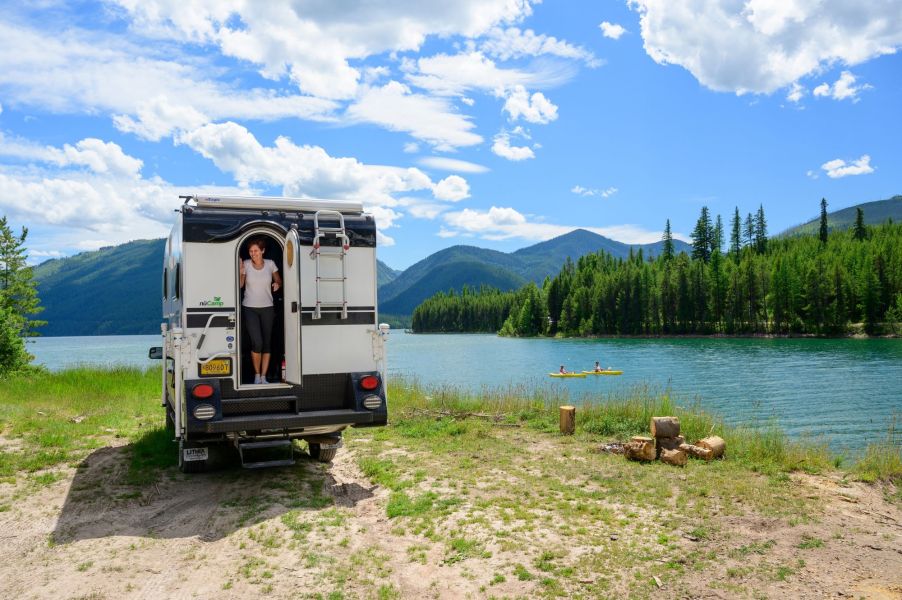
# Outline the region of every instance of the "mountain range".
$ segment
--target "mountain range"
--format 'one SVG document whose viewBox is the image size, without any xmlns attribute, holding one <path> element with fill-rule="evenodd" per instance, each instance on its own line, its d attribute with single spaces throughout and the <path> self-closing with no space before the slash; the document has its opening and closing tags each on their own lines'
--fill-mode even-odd
<svg viewBox="0 0 902 600">
<path fill-rule="evenodd" d="M 45 262 L 33 269 L 44 311 L 39 317 L 49 323 L 38 331 L 45 336 L 134 334 L 151 334 L 159 332 L 161 271 L 164 240 L 141 240 Z M 568 258 L 575 259 L 589 253 L 603 251 L 622 258 L 641 249 L 646 256 L 656 256 L 662 250 L 662 242 L 643 245 L 627 245 L 585 230 L 575 230 L 562 236 L 509 253 L 463 245 L 454 246 L 438 251 L 400 272 L 378 260 L 377 271 L 380 317 L 397 323 L 405 321 L 420 302 L 439 291 L 487 285 L 504 290 L 516 289 L 530 281 L 538 283 L 558 272 Z M 886 200 L 861 204 L 867 224 L 883 223 L 887 218 L 902 219 L 902 195 Z M 833 229 L 848 227 L 855 219 L 855 206 L 828 214 L 828 221 Z M 789 235 L 816 233 L 819 220 L 815 219 L 780 234 Z M 687 251 L 691 248 L 685 242 L 674 240 L 675 251 Z"/>
</svg>

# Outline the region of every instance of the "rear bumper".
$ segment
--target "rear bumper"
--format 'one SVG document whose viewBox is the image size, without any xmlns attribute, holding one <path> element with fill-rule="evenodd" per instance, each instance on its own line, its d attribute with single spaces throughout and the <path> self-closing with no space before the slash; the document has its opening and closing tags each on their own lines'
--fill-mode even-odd
<svg viewBox="0 0 902 600">
<path fill-rule="evenodd" d="M 312 411 L 295 414 L 244 415 L 228 417 L 206 422 L 189 420 L 188 431 L 192 433 L 209 433 L 209 434 L 258 431 L 263 430 L 285 430 L 300 431 L 306 428 L 325 426 L 377 426 L 386 424 L 388 414 L 383 411 L 356 411 L 347 409 Z"/>
</svg>

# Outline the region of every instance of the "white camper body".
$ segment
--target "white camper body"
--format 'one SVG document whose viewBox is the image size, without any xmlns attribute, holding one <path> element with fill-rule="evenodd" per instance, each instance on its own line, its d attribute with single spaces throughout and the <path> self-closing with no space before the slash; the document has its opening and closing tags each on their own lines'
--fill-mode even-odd
<svg viewBox="0 0 902 600">
<path fill-rule="evenodd" d="M 376 224 L 359 203 L 309 199 L 192 196 L 185 200 L 166 245 L 163 272 L 163 347 L 151 350 L 164 360 L 163 405 L 179 446 L 179 464 L 183 471 L 204 470 L 214 450 L 228 443 L 238 448 L 245 467 L 291 463 L 291 458 L 252 461 L 248 456 L 263 448 L 284 447 L 291 453 L 293 439 L 307 440 L 312 456 L 328 462 L 341 444 L 341 431 L 349 426 L 378 426 L 387 423 L 384 346 L 389 327 L 377 323 Z M 264 374 L 271 384 L 256 384 L 242 313 L 243 290 L 239 286 L 239 261 L 248 258 L 247 247 L 250 239 L 265 241 L 264 257 L 276 263 L 283 285 L 273 295 L 275 318 L 269 368 Z"/>
</svg>

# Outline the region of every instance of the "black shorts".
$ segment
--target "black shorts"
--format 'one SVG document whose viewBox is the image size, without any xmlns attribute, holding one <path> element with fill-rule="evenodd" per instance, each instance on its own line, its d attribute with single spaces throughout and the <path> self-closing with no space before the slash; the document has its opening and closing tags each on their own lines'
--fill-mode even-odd
<svg viewBox="0 0 902 600">
<path fill-rule="evenodd" d="M 275 316 L 275 310 L 273 306 L 265 307 L 252 307 L 242 306 L 243 327 L 251 342 L 251 350 L 256 353 L 270 353 L 271 349 L 272 330 Z"/>
</svg>

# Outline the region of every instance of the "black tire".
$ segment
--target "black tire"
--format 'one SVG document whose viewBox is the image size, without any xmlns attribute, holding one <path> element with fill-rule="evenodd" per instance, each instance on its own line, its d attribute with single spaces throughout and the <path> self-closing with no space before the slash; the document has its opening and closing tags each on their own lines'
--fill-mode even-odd
<svg viewBox="0 0 902 600">
<path fill-rule="evenodd" d="M 183 449 L 196 448 L 201 447 L 201 445 L 195 443 L 187 442 L 183 439 L 179 439 L 179 445 L 178 464 L 179 470 L 183 473 L 200 473 L 206 471 L 209 460 L 209 449 L 208 452 L 208 459 L 201 461 L 185 461 Z"/>
<path fill-rule="evenodd" d="M 335 458 L 338 448 L 332 448 L 324 450 L 322 449 L 320 444 L 316 443 L 309 443 L 309 455 L 315 460 L 325 463 L 331 462 Z"/>
</svg>

